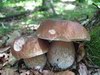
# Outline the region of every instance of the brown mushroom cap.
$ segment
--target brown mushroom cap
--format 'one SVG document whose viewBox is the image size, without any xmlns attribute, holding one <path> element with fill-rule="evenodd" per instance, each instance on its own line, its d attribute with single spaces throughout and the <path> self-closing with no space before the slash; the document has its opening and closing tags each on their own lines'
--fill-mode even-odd
<svg viewBox="0 0 100 75">
<path fill-rule="evenodd" d="M 11 51 L 13 56 L 14 56 L 19 59 L 24 58 L 29 58 L 33 57 L 46 53 L 48 51 L 49 45 L 47 41 L 40 39 L 39 38 L 30 36 L 31 37 L 27 36 L 23 36 L 25 37 L 20 37 L 16 39 L 13 43 L 13 46 Z"/>
<path fill-rule="evenodd" d="M 37 36 L 40 38 L 49 40 L 64 41 L 68 42 L 73 41 L 89 41 L 90 40 L 90 36 L 86 29 L 81 25 L 79 23 L 70 21 L 62 20 L 46 20 L 42 22 L 40 26 L 37 30 Z"/>
</svg>

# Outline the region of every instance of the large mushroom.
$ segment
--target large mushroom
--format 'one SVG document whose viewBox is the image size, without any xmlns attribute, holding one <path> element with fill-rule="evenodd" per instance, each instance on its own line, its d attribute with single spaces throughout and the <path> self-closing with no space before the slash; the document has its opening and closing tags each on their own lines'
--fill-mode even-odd
<svg viewBox="0 0 100 75">
<path fill-rule="evenodd" d="M 11 51 L 13 56 L 14 56 L 18 59 L 24 59 L 24 61 L 28 67 L 33 68 L 37 68 L 38 66 L 41 70 L 43 68 L 46 63 L 46 58 L 44 54 L 47 53 L 49 46 L 48 42 L 44 40 L 42 40 L 38 38 L 35 36 L 22 36 L 18 38 L 13 42 L 12 50 Z"/>
<path fill-rule="evenodd" d="M 86 29 L 81 25 L 79 23 L 70 21 L 62 20 L 47 20 L 43 21 L 40 25 L 40 26 L 37 30 L 37 36 L 42 39 L 45 39 L 51 41 L 50 49 L 48 53 L 47 54 L 48 59 L 51 65 L 58 68 L 64 69 L 68 68 L 74 63 L 75 57 L 75 49 L 73 43 L 73 41 L 88 41 L 90 40 L 90 36 Z"/>
<path fill-rule="evenodd" d="M 54 41 L 54 40 L 57 41 L 64 41 L 68 42 L 75 41 L 89 41 L 90 40 L 90 36 L 86 29 L 81 25 L 79 23 L 70 21 L 62 20 L 46 20 L 42 22 L 40 26 L 37 30 L 37 36 L 40 38 L 49 40 Z"/>
</svg>

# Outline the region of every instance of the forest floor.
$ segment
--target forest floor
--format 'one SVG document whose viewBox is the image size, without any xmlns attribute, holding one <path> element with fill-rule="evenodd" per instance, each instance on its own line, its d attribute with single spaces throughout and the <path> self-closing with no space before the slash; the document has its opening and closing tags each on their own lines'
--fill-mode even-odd
<svg viewBox="0 0 100 75">
<path fill-rule="evenodd" d="M 28 3 L 31 5 L 32 1 L 25 1 L 27 2 L 13 3 L 9 3 L 9 2 L 4 4 L 4 5 L 0 11 L 0 52 L 0 72 L 1 72 L 0 75 L 25 75 L 29 75 L 29 73 L 32 73 L 32 75 L 68 75 L 75 75 L 74 73 L 78 74 L 74 71 L 72 69 L 67 71 L 57 72 L 55 73 L 51 71 L 53 70 L 44 70 L 43 69 L 42 74 L 40 72 L 33 70 L 29 70 L 23 69 L 25 70 L 20 70 L 19 74 L 18 73 L 18 65 L 17 63 L 17 68 L 15 68 L 11 66 L 13 62 L 12 61 L 12 60 L 15 61 L 13 57 L 9 51 L 11 51 L 8 49 L 10 49 L 8 45 L 12 42 L 13 42 L 16 37 L 19 37 L 20 34 L 30 35 L 34 33 L 39 26 L 42 21 L 48 19 L 54 19 L 65 20 L 69 20 L 78 22 L 82 24 L 87 24 L 91 20 L 90 22 L 94 16 L 97 9 L 94 5 L 78 4 L 72 4 L 74 3 L 69 4 L 69 6 L 68 8 L 68 4 L 67 4 L 63 2 L 58 2 L 54 3 L 54 8 L 57 14 L 56 15 L 52 13 L 51 9 L 47 11 L 39 11 L 37 7 L 41 5 L 41 2 L 37 2 L 34 6 L 33 4 L 36 2 L 33 2 L 32 6 L 28 7 L 25 8 L 25 4 Z M 84 74 L 82 75 L 100 75 L 100 68 L 99 70 L 100 63 L 100 59 L 99 57 L 100 53 L 99 48 L 100 50 L 100 26 L 97 26 L 93 27 L 92 31 L 89 31 L 92 38 L 90 42 L 86 42 L 87 50 L 89 54 L 88 57 L 89 55 L 90 60 L 89 60 L 92 65 L 88 64 L 89 65 L 89 69 L 86 64 L 82 63 L 78 64 L 80 65 L 80 71 L 84 72 Z M 27 10 L 32 7 L 33 6 L 35 7 L 31 10 Z M 69 7 L 70 7 L 72 8 L 69 9 Z M 81 68 L 82 66 L 83 68 L 83 69 Z M 87 70 L 88 72 L 88 73 L 86 72 Z M 100 22 L 100 19 L 99 20 Z"/>
</svg>

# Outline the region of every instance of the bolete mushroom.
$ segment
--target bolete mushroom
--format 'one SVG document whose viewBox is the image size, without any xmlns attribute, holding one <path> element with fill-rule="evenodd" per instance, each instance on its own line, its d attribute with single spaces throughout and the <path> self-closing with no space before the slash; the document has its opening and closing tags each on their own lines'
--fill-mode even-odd
<svg viewBox="0 0 100 75">
<path fill-rule="evenodd" d="M 37 30 L 37 36 L 40 38 L 49 40 L 54 41 L 54 40 L 57 41 L 64 41 L 68 42 L 77 41 L 89 41 L 90 40 L 90 36 L 86 29 L 81 25 L 79 23 L 70 21 L 62 20 L 47 20 L 43 21 L 40 25 L 40 26 Z"/>
<path fill-rule="evenodd" d="M 47 41 L 43 40 L 40 39 L 35 36 L 22 36 L 18 38 L 13 42 L 13 46 L 11 51 L 13 56 L 14 56 L 18 59 L 24 59 L 27 66 L 28 63 L 28 67 L 34 68 L 38 66 L 40 66 L 40 68 L 44 68 L 43 67 L 46 63 L 46 58 L 44 54 L 48 52 L 49 45 Z"/>
<path fill-rule="evenodd" d="M 47 20 L 43 21 L 40 25 L 41 26 L 37 29 L 37 33 L 36 31 L 38 37 L 42 39 L 45 39 L 51 41 L 50 49 L 47 54 L 48 59 L 51 65 L 63 69 L 69 68 L 74 62 L 75 58 L 75 49 L 73 43 L 73 41 L 88 41 L 90 40 L 90 36 L 86 29 L 81 25 L 79 23 L 70 21 L 62 20 Z"/>
</svg>

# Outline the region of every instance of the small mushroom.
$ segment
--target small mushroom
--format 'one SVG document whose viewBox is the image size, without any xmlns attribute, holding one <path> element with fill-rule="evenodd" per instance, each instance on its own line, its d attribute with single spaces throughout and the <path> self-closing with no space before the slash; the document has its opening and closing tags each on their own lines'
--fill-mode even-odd
<svg viewBox="0 0 100 75">
<path fill-rule="evenodd" d="M 49 45 L 47 41 L 40 39 L 36 37 L 28 36 L 23 36 L 25 37 L 20 37 L 16 39 L 13 43 L 12 51 L 11 49 L 12 55 L 13 55 L 17 58 L 19 59 L 24 58 L 29 58 L 37 56 L 48 52 Z"/>
<path fill-rule="evenodd" d="M 52 66 L 57 66 L 59 68 L 64 69 L 68 68 L 74 63 L 75 57 L 75 50 L 73 45 L 72 42 L 79 41 L 88 41 L 90 40 L 90 36 L 86 29 L 81 25 L 79 23 L 70 21 L 62 20 L 46 20 L 42 22 L 36 32 L 38 37 L 42 39 L 46 39 L 47 40 L 52 41 L 50 45 L 50 49 L 47 54 L 48 58 L 49 61 Z"/>
<path fill-rule="evenodd" d="M 11 51 L 13 56 L 14 56 L 18 59 L 24 59 L 24 61 L 28 67 L 34 68 L 38 66 L 41 68 L 43 68 L 46 63 L 46 58 L 44 54 L 48 52 L 49 45 L 47 41 L 40 39 L 35 36 L 24 36 L 23 38 L 23 36 L 18 38 L 13 42 L 13 46 Z"/>
</svg>

